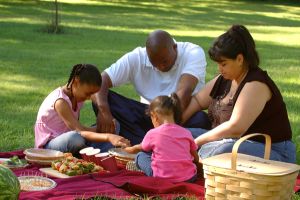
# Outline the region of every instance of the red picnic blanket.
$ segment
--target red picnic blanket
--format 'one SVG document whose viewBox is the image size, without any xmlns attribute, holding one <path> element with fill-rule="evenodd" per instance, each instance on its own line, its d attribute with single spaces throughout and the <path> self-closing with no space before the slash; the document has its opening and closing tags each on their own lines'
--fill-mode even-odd
<svg viewBox="0 0 300 200">
<path fill-rule="evenodd" d="M 158 178 L 148 177 L 142 173 L 123 170 L 113 173 L 104 173 L 84 175 L 80 176 L 63 179 L 50 177 L 58 184 L 55 188 L 51 190 L 31 192 L 21 192 L 19 199 L 26 199 L 30 200 L 41 199 L 46 199 L 55 200 L 62 199 L 66 200 L 71 199 L 83 199 L 95 196 L 105 196 L 116 199 L 119 198 L 141 197 L 146 196 L 148 197 L 159 196 L 165 199 L 172 199 L 175 197 L 186 195 L 190 195 L 199 199 L 204 199 L 204 179 L 199 179 L 194 183 L 173 183 L 167 180 Z M 14 172 L 17 176 L 26 175 L 43 175 L 38 169 L 42 166 L 36 165 L 30 165 L 26 167 L 27 168 L 14 170 Z M 16 154 L 20 158 L 24 157 L 23 150 L 10 152 L 0 152 L 0 158 L 9 158 Z M 294 190 L 296 192 L 300 192 L 300 176 L 298 176 Z"/>
<path fill-rule="evenodd" d="M 196 183 L 173 183 L 165 179 L 145 176 L 143 173 L 130 171 L 124 169 L 114 173 L 98 173 L 67 178 L 63 179 L 51 177 L 57 184 L 57 186 L 51 190 L 30 192 L 21 192 L 19 199 L 28 199 L 32 200 L 39 199 L 50 199 L 54 200 L 61 199 L 67 200 L 68 199 L 83 199 L 95 196 L 105 196 L 116 199 L 130 197 L 148 197 L 159 196 L 165 199 L 172 199 L 179 196 L 192 196 L 200 199 L 204 199 L 204 180 L 202 179 L 197 180 Z M 39 171 L 40 165 L 30 165 L 22 169 L 13 170 L 17 176 L 26 175 L 44 175 Z M 0 158 L 7 158 L 16 155 L 20 158 L 24 157 L 23 150 L 10 152 L 0 152 Z"/>
</svg>

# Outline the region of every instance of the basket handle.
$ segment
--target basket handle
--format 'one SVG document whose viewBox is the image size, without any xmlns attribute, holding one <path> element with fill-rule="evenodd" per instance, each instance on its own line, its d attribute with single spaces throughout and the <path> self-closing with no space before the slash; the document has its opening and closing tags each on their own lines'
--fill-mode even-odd
<svg viewBox="0 0 300 200">
<path fill-rule="evenodd" d="M 270 156 L 271 144 L 271 140 L 270 136 L 266 134 L 254 133 L 255 134 L 250 134 L 243 137 L 236 141 L 234 145 L 232 150 L 231 163 L 231 169 L 236 170 L 237 155 L 238 149 L 241 143 L 250 138 L 250 137 L 259 136 L 264 136 L 266 141 L 265 143 L 265 147 L 264 158 L 265 159 L 269 160 Z"/>
</svg>

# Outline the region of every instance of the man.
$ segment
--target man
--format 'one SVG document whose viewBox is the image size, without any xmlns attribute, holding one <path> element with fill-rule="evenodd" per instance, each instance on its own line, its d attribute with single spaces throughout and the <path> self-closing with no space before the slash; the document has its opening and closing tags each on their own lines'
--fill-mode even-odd
<svg viewBox="0 0 300 200">
<path fill-rule="evenodd" d="M 102 74 L 102 83 L 101 90 L 93 97 L 93 107 L 97 117 L 97 130 L 100 132 L 115 132 L 115 122 L 118 121 L 121 126 L 120 134 L 130 140 L 133 145 L 141 142 L 146 132 L 153 127 L 149 116 L 145 115 L 145 109 L 151 100 L 160 95 L 168 95 L 175 91 L 180 99 L 183 111 L 189 103 L 193 94 L 200 90 L 205 85 L 206 63 L 205 55 L 202 48 L 194 44 L 186 42 L 176 42 L 167 31 L 157 30 L 149 34 L 146 43 L 146 48 L 138 47 L 132 51 L 126 54 L 108 68 Z M 140 97 L 140 102 L 124 97 L 109 90 L 109 88 L 115 87 L 126 83 L 131 83 Z M 200 112 L 184 125 L 187 127 L 192 127 L 209 128 L 210 124 L 205 113 Z"/>
</svg>

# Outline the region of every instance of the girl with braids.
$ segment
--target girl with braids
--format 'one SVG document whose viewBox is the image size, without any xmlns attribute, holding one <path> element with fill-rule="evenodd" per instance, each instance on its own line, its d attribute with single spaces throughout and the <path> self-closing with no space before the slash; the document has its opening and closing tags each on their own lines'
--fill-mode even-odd
<svg viewBox="0 0 300 200">
<path fill-rule="evenodd" d="M 200 148 L 199 155 L 202 159 L 218 154 L 231 152 L 233 145 L 238 138 L 253 133 L 262 133 L 270 135 L 272 143 L 270 159 L 285 162 L 295 163 L 296 159 L 296 155 L 295 146 L 291 140 L 292 133 L 285 104 L 279 90 L 268 74 L 259 67 L 259 57 L 255 47 L 255 43 L 247 28 L 241 25 L 233 25 L 228 31 L 217 38 L 209 50 L 209 55 L 211 59 L 217 63 L 220 74 L 208 83 L 203 89 L 193 96 L 189 105 L 183 115 L 183 122 L 185 121 L 197 111 L 208 109 L 208 114 L 212 125 L 212 129 L 206 132 L 206 130 L 191 130 L 194 131 L 201 131 L 202 135 L 198 136 L 195 140 Z M 239 152 L 245 154 L 261 157 L 263 158 L 265 145 L 263 137 L 254 137 L 240 145 Z"/>
<path fill-rule="evenodd" d="M 155 128 L 147 132 L 141 144 L 125 148 L 123 149 L 129 153 L 135 153 L 139 152 L 136 157 L 136 163 L 138 168 L 145 172 L 147 176 L 166 178 L 174 182 L 180 182 L 184 181 L 193 182 L 197 177 L 197 168 L 200 167 L 199 162 L 199 158 L 197 154 L 197 147 L 191 134 L 188 130 L 178 125 L 181 121 L 181 117 L 182 113 L 179 99 L 175 92 L 170 95 L 172 96 L 157 96 L 150 104 L 148 112 L 150 115 L 152 122 Z"/>
<path fill-rule="evenodd" d="M 96 66 L 89 64 L 78 64 L 73 67 L 67 84 L 52 91 L 45 99 L 39 109 L 35 126 L 35 147 L 58 150 L 64 152 L 70 152 L 74 154 L 78 154 L 79 150 L 88 146 L 95 146 L 101 144 L 98 142 L 108 142 L 116 146 L 120 146 L 124 147 L 129 145 L 129 141 L 118 135 L 105 133 L 96 133 L 96 128 L 86 127 L 80 124 L 79 119 L 79 113 L 84 101 L 88 99 L 95 93 L 99 91 L 101 86 L 101 76 Z"/>
</svg>

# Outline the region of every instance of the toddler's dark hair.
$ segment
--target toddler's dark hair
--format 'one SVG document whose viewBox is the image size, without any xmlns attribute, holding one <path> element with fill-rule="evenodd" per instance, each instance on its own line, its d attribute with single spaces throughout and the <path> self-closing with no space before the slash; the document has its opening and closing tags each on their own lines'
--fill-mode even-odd
<svg viewBox="0 0 300 200">
<path fill-rule="evenodd" d="M 155 112 L 160 114 L 163 115 L 173 115 L 175 123 L 179 124 L 181 123 L 181 119 L 182 113 L 181 108 L 180 101 L 176 93 L 172 93 L 170 96 L 166 96 L 164 95 L 156 97 L 150 104 L 148 109 L 146 112 L 149 116 L 151 112 Z"/>
<path fill-rule="evenodd" d="M 100 72 L 97 67 L 91 64 L 77 64 L 75 65 L 74 65 L 69 78 L 67 85 L 68 89 L 72 84 L 72 82 L 75 77 L 77 77 L 79 78 L 81 83 L 89 84 L 91 85 L 95 85 L 101 87 L 102 80 Z"/>
</svg>

